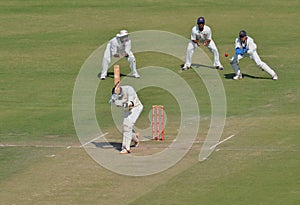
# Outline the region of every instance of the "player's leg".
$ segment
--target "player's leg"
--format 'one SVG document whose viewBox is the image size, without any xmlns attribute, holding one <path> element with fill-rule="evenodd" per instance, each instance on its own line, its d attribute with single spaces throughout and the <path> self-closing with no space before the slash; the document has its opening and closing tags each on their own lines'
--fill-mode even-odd
<svg viewBox="0 0 300 205">
<path fill-rule="evenodd" d="M 106 51 L 105 49 L 104 55 L 102 61 L 102 71 L 100 75 L 100 77 L 98 73 L 98 77 L 102 79 L 103 81 L 106 78 L 109 65 L 111 61 L 111 55 L 110 48 L 110 44 L 107 44 Z"/>
<path fill-rule="evenodd" d="M 219 59 L 219 53 L 217 48 L 213 40 L 211 40 L 209 44 L 208 43 L 207 47 L 213 55 L 214 57 L 214 63 L 213 65 L 218 69 L 223 70 L 223 67 Z"/>
<path fill-rule="evenodd" d="M 235 54 L 230 60 L 230 63 L 235 73 L 235 76 L 232 78 L 235 80 L 242 79 L 242 74 L 238 65 L 240 59 L 244 58 L 240 55 Z"/>
<path fill-rule="evenodd" d="M 140 76 L 137 71 L 136 66 L 136 60 L 134 54 L 130 51 L 128 54 L 128 55 L 127 59 L 130 64 L 130 68 L 133 76 L 136 78 L 140 78 Z"/>
<path fill-rule="evenodd" d="M 251 60 L 252 59 L 256 64 L 256 65 L 266 72 L 275 80 L 279 79 L 278 78 L 278 77 L 274 70 L 269 67 L 266 63 L 261 60 L 257 52 L 255 52 L 257 51 L 253 52 L 253 54 L 249 56 Z"/>
<path fill-rule="evenodd" d="M 190 68 L 191 66 L 192 61 L 192 57 L 197 46 L 196 44 L 191 41 L 188 44 L 186 51 L 186 55 L 184 67 L 183 65 L 182 70 L 186 70 Z"/>
<path fill-rule="evenodd" d="M 143 106 L 141 105 L 136 107 L 135 107 L 129 112 L 124 113 L 123 130 L 123 138 L 122 149 L 121 153 L 126 153 L 130 152 L 130 146 L 132 139 L 134 140 L 136 144 L 140 141 L 139 140 L 137 134 L 133 130 L 134 125 L 137 120 L 143 109 Z"/>
<path fill-rule="evenodd" d="M 134 141 L 135 145 L 134 145 L 136 148 L 139 147 L 140 141 L 140 133 L 136 132 L 133 128 L 132 133 L 132 140 Z"/>
<path fill-rule="evenodd" d="M 130 146 L 132 138 L 132 133 L 133 125 L 130 121 L 128 117 L 129 116 L 129 112 L 128 112 L 124 115 L 123 126 L 123 134 L 122 149 L 120 153 L 123 154 L 131 153 L 130 152 Z"/>
<path fill-rule="evenodd" d="M 131 111 L 131 113 L 129 117 L 128 118 L 130 122 L 134 125 L 135 124 L 143 109 L 143 107 L 144 106 L 140 105 L 136 107 L 134 107 Z M 138 135 L 141 135 L 133 130 L 132 134 L 132 138 L 135 143 L 135 146 L 139 145 L 140 136 Z"/>
</svg>

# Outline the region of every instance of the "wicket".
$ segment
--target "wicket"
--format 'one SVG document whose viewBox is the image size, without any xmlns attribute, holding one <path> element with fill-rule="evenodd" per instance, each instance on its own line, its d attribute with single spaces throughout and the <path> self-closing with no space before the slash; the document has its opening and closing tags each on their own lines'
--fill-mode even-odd
<svg viewBox="0 0 300 205">
<path fill-rule="evenodd" d="M 165 140 L 164 135 L 164 106 L 162 105 L 152 105 L 152 140 Z"/>
</svg>

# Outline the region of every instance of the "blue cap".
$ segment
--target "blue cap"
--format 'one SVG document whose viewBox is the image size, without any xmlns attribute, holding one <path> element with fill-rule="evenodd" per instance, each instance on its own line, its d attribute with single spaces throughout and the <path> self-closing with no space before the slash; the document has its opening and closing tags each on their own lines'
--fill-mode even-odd
<svg viewBox="0 0 300 205">
<path fill-rule="evenodd" d="M 205 24 L 205 20 L 204 17 L 199 17 L 197 20 L 197 24 Z"/>
<path fill-rule="evenodd" d="M 239 37 L 242 38 L 246 36 L 247 36 L 247 32 L 245 30 L 241 30 L 239 33 Z"/>
</svg>

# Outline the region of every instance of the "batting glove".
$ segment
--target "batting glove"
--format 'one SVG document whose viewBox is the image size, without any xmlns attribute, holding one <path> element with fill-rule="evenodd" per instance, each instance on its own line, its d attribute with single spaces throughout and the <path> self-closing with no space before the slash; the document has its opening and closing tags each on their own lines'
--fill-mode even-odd
<svg viewBox="0 0 300 205">
<path fill-rule="evenodd" d="M 123 107 L 126 108 L 130 107 L 129 106 L 129 103 L 123 103 Z"/>
</svg>

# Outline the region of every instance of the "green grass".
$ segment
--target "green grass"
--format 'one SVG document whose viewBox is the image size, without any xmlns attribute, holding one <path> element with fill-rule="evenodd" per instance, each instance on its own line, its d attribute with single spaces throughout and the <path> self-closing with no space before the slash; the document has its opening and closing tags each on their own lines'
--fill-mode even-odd
<svg viewBox="0 0 300 205">
<path fill-rule="evenodd" d="M 300 143 L 299 139 L 300 101 L 298 49 L 300 45 L 299 37 L 299 12 L 300 4 L 298 0 L 279 1 L 255 0 L 248 3 L 242 0 L 214 1 L 206 0 L 201 2 L 172 0 L 155 1 L 151 0 L 106 1 L 88 0 L 62 1 L 56 0 L 40 1 L 36 0 L 14 1 L 2 0 L 0 7 L 0 144 L 20 145 L 15 147 L 0 146 L 0 204 L 223 204 L 292 204 L 299 204 Z M 145 177 L 131 177 L 115 174 L 100 166 L 88 156 L 84 149 L 66 147 L 79 145 L 72 118 L 72 97 L 75 81 L 82 65 L 92 52 L 111 38 L 121 29 L 126 28 L 131 32 L 145 30 L 161 30 L 175 33 L 189 38 L 191 29 L 198 16 L 205 16 L 207 23 L 213 30 L 213 37 L 218 47 L 222 63 L 225 67 L 225 71 L 219 71 L 225 89 L 227 101 L 227 117 L 222 139 L 236 133 L 236 136 L 220 145 L 217 150 L 204 163 L 197 160 L 202 143 L 194 144 L 191 150 L 179 163 L 162 173 Z M 256 67 L 250 59 L 243 59 L 240 64 L 243 73 L 249 76 L 238 82 L 222 77 L 233 73 L 225 53 L 234 54 L 233 42 L 240 29 L 246 29 L 258 45 L 258 51 L 262 59 L 278 73 L 279 81 L 275 82 L 268 79 L 251 78 L 251 76 L 264 78 L 269 76 Z M 176 128 L 180 118 L 177 114 L 178 107 L 173 98 L 162 90 L 153 95 L 154 88 L 147 88 L 138 93 L 145 106 L 145 110 L 137 122 L 139 126 L 149 123 L 147 110 L 153 104 L 175 102 L 167 106 L 170 121 L 166 134 L 172 136 L 176 135 Z M 202 140 L 207 133 L 209 125 L 210 103 L 204 84 L 193 70 L 180 74 L 192 88 L 199 103 L 201 121 L 197 139 Z M 96 109 L 99 124 L 106 130 L 114 130 L 108 102 L 112 79 L 108 79 L 99 86 L 96 99 Z M 181 61 L 165 54 L 150 52 L 136 53 L 138 68 L 149 66 L 167 67 L 176 72 Z M 129 72 L 126 60 L 120 60 L 122 72 Z"/>
</svg>

